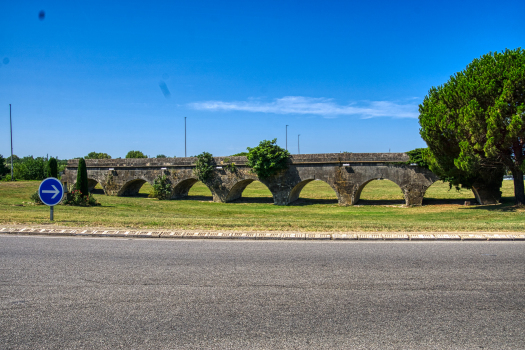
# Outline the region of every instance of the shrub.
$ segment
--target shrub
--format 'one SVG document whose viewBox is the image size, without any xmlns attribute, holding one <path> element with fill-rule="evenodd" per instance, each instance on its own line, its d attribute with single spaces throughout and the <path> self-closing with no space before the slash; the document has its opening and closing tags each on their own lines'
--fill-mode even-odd
<svg viewBox="0 0 525 350">
<path fill-rule="evenodd" d="M 163 154 L 160 154 L 155 157 L 157 158 L 169 158 L 167 156 Z"/>
<path fill-rule="evenodd" d="M 88 189 L 89 189 L 88 185 L 87 170 L 85 160 L 82 158 L 80 158 L 78 163 L 77 174 L 77 180 L 75 185 L 75 189 L 80 191 L 80 193 L 88 194 Z"/>
<path fill-rule="evenodd" d="M 133 150 L 128 152 L 125 158 L 147 158 L 146 154 L 145 156 L 141 151 L 133 151 Z"/>
<path fill-rule="evenodd" d="M 58 178 L 58 167 L 57 160 L 54 158 L 50 158 L 47 164 L 46 169 L 46 177 L 51 177 Z"/>
<path fill-rule="evenodd" d="M 249 152 L 247 156 L 248 159 L 247 166 L 251 167 L 253 172 L 261 178 L 267 178 L 275 174 L 280 170 L 287 169 L 290 155 L 288 151 L 276 145 L 276 139 L 271 140 L 273 141 L 264 140 L 260 142 L 259 146 L 252 148 L 247 148 Z"/>
<path fill-rule="evenodd" d="M 40 198 L 38 191 L 37 189 L 37 191 L 33 193 L 30 197 L 31 202 L 32 202 L 37 205 L 42 205 L 43 203 Z"/>
<path fill-rule="evenodd" d="M 211 153 L 204 152 L 196 156 L 197 160 L 195 163 L 194 173 L 200 181 L 204 182 L 209 181 L 213 177 L 213 173 L 215 166 L 215 162 Z"/>
<path fill-rule="evenodd" d="M 94 196 L 89 194 L 85 195 L 79 190 L 75 190 L 70 193 L 67 194 L 66 199 L 62 202 L 64 205 L 83 206 L 97 206 L 101 204 L 96 201 L 96 200 Z"/>
<path fill-rule="evenodd" d="M 160 200 L 166 200 L 171 198 L 172 190 L 171 186 L 171 182 L 167 176 L 165 175 L 159 175 L 155 180 L 154 182 L 153 189 L 149 196 L 149 197 L 153 198 L 157 198 Z"/>
</svg>

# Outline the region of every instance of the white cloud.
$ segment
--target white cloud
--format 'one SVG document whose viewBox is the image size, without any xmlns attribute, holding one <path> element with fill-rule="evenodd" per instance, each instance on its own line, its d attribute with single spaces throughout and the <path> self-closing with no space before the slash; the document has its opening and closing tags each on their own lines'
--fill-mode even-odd
<svg viewBox="0 0 525 350">
<path fill-rule="evenodd" d="M 417 118 L 419 114 L 417 104 L 398 104 L 388 101 L 379 101 L 363 102 L 359 104 L 354 103 L 347 105 L 338 105 L 332 99 L 322 98 L 314 98 L 299 96 L 284 96 L 286 97 L 276 99 L 271 102 L 263 102 L 256 100 L 227 102 L 221 101 L 211 101 L 199 102 L 188 104 L 191 108 L 199 110 L 220 111 L 239 111 L 264 113 L 287 114 L 320 115 L 329 118 L 333 118 L 342 115 L 354 115 L 363 118 L 385 117 L 402 118 Z"/>
</svg>

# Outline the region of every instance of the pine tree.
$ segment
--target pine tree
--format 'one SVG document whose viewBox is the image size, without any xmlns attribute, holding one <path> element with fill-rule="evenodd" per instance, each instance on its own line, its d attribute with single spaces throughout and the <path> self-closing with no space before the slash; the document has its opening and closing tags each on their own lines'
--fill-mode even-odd
<svg viewBox="0 0 525 350">
<path fill-rule="evenodd" d="M 58 167 L 57 160 L 54 158 L 50 158 L 47 164 L 46 171 L 46 177 L 52 177 L 57 178 L 58 176 Z"/>
</svg>

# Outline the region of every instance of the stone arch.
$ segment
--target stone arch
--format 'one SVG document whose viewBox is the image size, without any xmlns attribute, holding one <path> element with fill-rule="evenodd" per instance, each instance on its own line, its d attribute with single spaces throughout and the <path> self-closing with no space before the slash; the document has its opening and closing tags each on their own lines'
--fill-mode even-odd
<svg viewBox="0 0 525 350">
<path fill-rule="evenodd" d="M 148 182 L 150 182 L 146 180 L 141 178 L 137 178 L 139 179 L 134 179 L 127 182 L 122 186 L 118 192 L 117 196 L 136 196 L 139 192 L 144 183 Z"/>
<path fill-rule="evenodd" d="M 248 185 L 249 185 L 255 181 L 258 181 L 255 179 L 244 179 L 234 184 L 229 191 L 226 197 L 225 203 L 226 202 L 231 202 L 238 199 L 242 197 L 242 194 Z M 267 187 L 266 183 L 261 182 L 261 183 Z M 273 194 L 272 192 L 272 196 L 273 198 Z M 270 190 L 269 187 L 268 190 Z"/>
<path fill-rule="evenodd" d="M 172 193 L 171 199 L 178 199 L 187 197 L 190 190 L 193 185 L 198 182 L 198 178 L 188 178 L 178 182 L 173 188 Z"/>
<path fill-rule="evenodd" d="M 362 191 L 369 183 L 375 180 L 387 180 L 397 185 L 403 194 L 404 196 L 405 192 L 405 189 L 399 184 L 395 181 L 382 177 L 375 177 L 364 182 L 358 186 L 353 196 L 352 202 L 353 206 L 359 202 Z M 405 199 L 406 201 L 406 197 L 405 195 Z"/>
<path fill-rule="evenodd" d="M 313 179 L 307 179 L 300 182 L 293 187 L 289 194 L 288 203 L 291 203 L 299 199 L 300 194 L 304 187 L 309 183 L 317 179 Z M 338 199 L 338 202 L 341 202 L 341 198 L 338 191 L 337 190 L 333 185 L 328 182 L 321 180 L 323 179 L 318 179 L 318 180 L 323 182 L 329 185 L 334 191 Z"/>
</svg>

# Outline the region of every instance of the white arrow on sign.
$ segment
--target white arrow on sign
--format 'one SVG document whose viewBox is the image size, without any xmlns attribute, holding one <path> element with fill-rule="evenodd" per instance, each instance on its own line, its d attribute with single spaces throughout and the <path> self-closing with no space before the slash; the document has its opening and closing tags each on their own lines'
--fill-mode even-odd
<svg viewBox="0 0 525 350">
<path fill-rule="evenodd" d="M 53 190 L 42 190 L 42 193 L 54 193 L 54 194 L 51 199 L 54 199 L 60 192 L 56 187 L 55 185 L 50 185 L 55 189 Z"/>
</svg>

